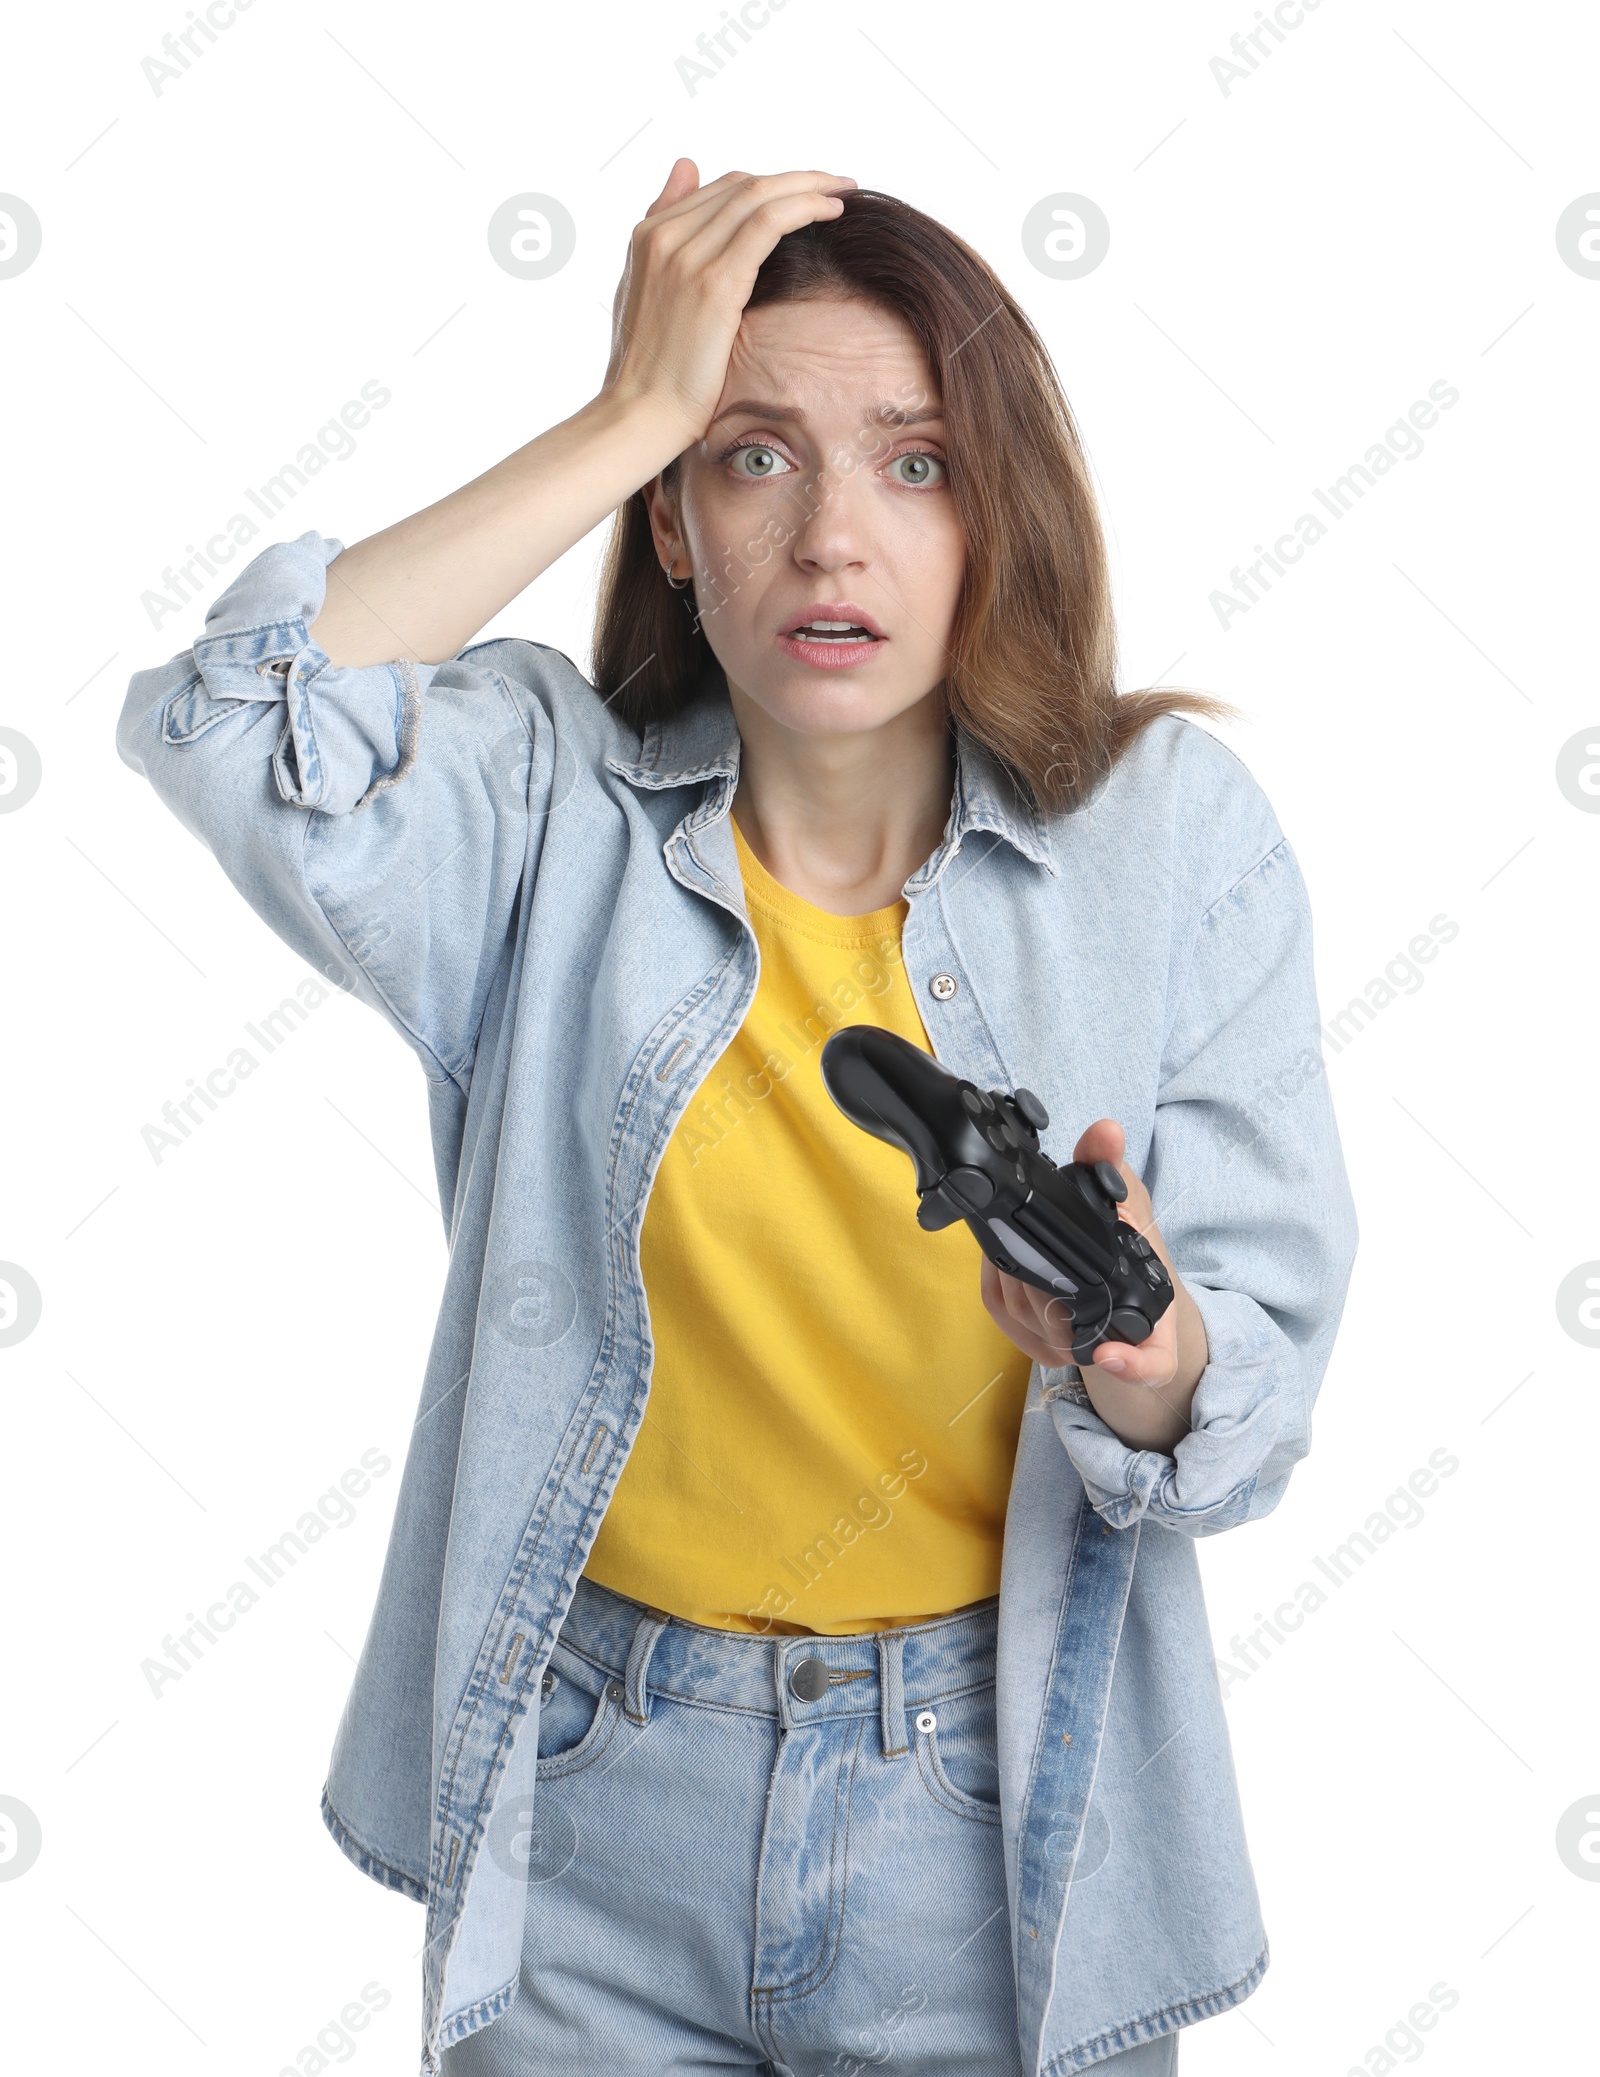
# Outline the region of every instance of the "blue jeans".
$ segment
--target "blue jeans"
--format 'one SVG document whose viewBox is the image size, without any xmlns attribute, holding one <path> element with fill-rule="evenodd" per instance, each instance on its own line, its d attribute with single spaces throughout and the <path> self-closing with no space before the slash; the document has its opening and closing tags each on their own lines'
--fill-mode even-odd
<svg viewBox="0 0 1600 2077">
<path fill-rule="evenodd" d="M 528 1866 L 527 1916 L 518 1992 L 506 2014 L 443 2051 L 445 2077 L 660 2077 L 663 2072 L 760 2071 L 783 2077 L 859 2077 L 885 2065 L 898 2077 L 1021 2077 L 999 1815 L 994 1706 L 996 1603 L 895 1631 L 850 1636 L 762 1638 L 670 1620 L 583 1578 L 553 1653 L 539 1726 L 538 1795 L 520 1834 L 497 1821 L 498 1840 Z M 1170 2077 L 1176 2070 L 1176 2033 L 1097 2064 L 1115 2077 Z"/>
</svg>

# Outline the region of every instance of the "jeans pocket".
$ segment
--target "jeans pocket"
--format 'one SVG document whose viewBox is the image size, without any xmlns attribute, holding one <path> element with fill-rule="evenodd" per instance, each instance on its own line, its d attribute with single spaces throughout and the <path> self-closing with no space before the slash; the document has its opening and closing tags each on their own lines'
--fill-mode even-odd
<svg viewBox="0 0 1600 2077">
<path fill-rule="evenodd" d="M 622 1711 L 622 1684 L 557 1646 L 547 1673 L 538 1724 L 537 1778 L 541 1780 L 574 1773 L 591 1763 L 610 1741 Z"/>
<path fill-rule="evenodd" d="M 915 1709 L 913 1716 L 915 1758 L 923 1783 L 934 1800 L 959 1815 L 994 1825 L 1001 1823 L 994 1689 L 992 1685 Z"/>
</svg>

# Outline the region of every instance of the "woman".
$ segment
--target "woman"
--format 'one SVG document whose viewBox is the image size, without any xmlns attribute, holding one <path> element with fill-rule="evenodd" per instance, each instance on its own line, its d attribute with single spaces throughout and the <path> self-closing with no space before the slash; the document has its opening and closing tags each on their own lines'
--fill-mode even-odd
<svg viewBox="0 0 1600 2077">
<path fill-rule="evenodd" d="M 398 1029 L 425 1072 L 451 1261 L 380 1594 L 330 1768 L 323 1816 L 360 1868 L 428 1905 L 422 2070 L 458 2077 L 728 2069 L 1031 2073 L 1120 2063 L 1127 2077 L 1173 2071 L 1178 2029 L 1247 1997 L 1267 1964 L 1194 1557 L 1194 1539 L 1266 1513 L 1304 1450 L 1356 1237 L 1319 1050 L 1306 899 L 1294 856 L 1250 775 L 1166 693 L 1116 696 L 1104 551 L 1084 460 L 1043 346 L 988 266 L 926 216 L 819 171 L 698 183 L 682 159 L 632 238 L 606 380 L 594 401 L 443 501 L 350 549 L 313 532 L 260 553 L 216 603 L 193 650 L 132 681 L 118 742 L 283 938 Z M 983 1088 L 1030 1085 L 1057 1121 L 1047 1151 L 1119 1166 L 1131 1219 L 1172 1271 L 1176 1299 L 1149 1338 L 1074 1367 L 1063 1305 L 991 1268 L 966 1227 L 919 1228 L 909 1164 L 831 1105 L 817 1069 L 822 1039 L 843 1021 L 895 1029 Z M 557 651 L 473 634 L 616 507 L 589 681 Z"/>
</svg>

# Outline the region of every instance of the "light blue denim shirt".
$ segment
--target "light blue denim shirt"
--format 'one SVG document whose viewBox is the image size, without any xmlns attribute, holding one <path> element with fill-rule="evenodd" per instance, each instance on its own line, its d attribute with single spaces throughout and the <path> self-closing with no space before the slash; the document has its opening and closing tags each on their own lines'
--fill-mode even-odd
<svg viewBox="0 0 1600 2077">
<path fill-rule="evenodd" d="M 562 653 L 518 639 L 480 641 L 445 664 L 337 668 L 308 637 L 339 542 L 310 532 L 262 551 L 214 603 L 193 649 L 132 678 L 116 741 L 267 923 L 319 973 L 377 1010 L 422 1062 L 449 1252 L 448 1273 L 378 1597 L 330 1764 L 322 1812 L 338 1844 L 364 1872 L 427 1905 L 422 2068 L 508 2007 L 518 1979 L 526 1875 L 484 1843 L 493 1815 L 533 1793 L 541 1671 L 644 1413 L 654 1351 L 639 1252 L 647 1195 L 671 1131 L 746 1016 L 759 971 L 729 819 L 741 744 L 720 671 L 679 717 L 632 731 Z M 1051 1113 L 1045 1151 L 1065 1160 L 1084 1124 L 1115 1116 L 1210 1340 L 1189 1432 L 1170 1455 L 1127 1448 L 1095 1414 L 1072 1367 L 1032 1370 L 1006 1521 L 1000 1598 L 998 1711 L 1003 1829 L 1024 2068 L 1054 2077 L 1236 2004 L 1256 1986 L 1269 1958 L 1242 1825 L 1193 1541 L 1271 1510 L 1310 1440 L 1310 1414 L 1344 1301 L 1357 1235 L 1320 1049 L 1308 904 L 1298 863 L 1260 788 L 1233 753 L 1194 723 L 1168 716 L 1145 729 L 1089 803 L 1069 814 L 1034 813 L 979 744 L 961 731 L 951 815 L 940 845 L 905 884 L 904 964 L 937 1056 L 980 1086 L 1032 1087 Z"/>
</svg>

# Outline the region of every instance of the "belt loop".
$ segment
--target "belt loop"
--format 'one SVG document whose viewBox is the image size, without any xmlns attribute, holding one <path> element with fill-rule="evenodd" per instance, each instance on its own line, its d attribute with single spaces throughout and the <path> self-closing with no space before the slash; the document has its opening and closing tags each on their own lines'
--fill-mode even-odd
<svg viewBox="0 0 1600 2077">
<path fill-rule="evenodd" d="M 655 1645 L 671 1618 L 655 1610 L 647 1610 L 641 1617 L 635 1629 L 628 1655 L 624 1677 L 624 1711 L 630 1722 L 641 1725 L 648 1723 L 650 1713 L 646 1676 Z"/>
<path fill-rule="evenodd" d="M 905 1756 L 910 1749 L 905 1736 L 905 1709 L 902 1675 L 903 1635 L 897 1630 L 877 1633 L 876 1641 L 878 1658 L 881 1713 L 881 1734 L 883 1757 L 891 1759 Z"/>
<path fill-rule="evenodd" d="M 792 1697 L 788 1682 L 787 1663 L 788 1654 L 795 1640 L 780 1636 L 772 1638 L 772 1666 L 780 1731 L 786 1735 L 795 1725 L 791 1705 Z"/>
</svg>

